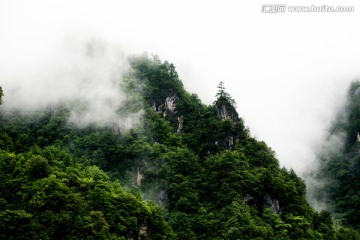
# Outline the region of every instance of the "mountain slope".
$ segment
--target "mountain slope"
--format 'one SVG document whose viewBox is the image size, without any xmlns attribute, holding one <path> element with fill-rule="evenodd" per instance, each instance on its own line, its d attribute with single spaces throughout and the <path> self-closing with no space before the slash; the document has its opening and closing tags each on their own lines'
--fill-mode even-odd
<svg viewBox="0 0 360 240">
<path fill-rule="evenodd" d="M 320 183 L 320 187 L 314 190 L 316 192 L 315 196 L 318 201 L 326 203 L 330 211 L 334 213 L 335 219 L 342 224 L 360 230 L 360 153 L 360 139 L 359 135 L 360 129 L 360 82 L 353 82 L 349 88 L 347 101 L 345 106 L 338 114 L 338 115 L 329 131 L 329 135 L 322 150 L 319 154 L 320 166 L 318 170 L 314 174 L 314 180 Z"/>
<path fill-rule="evenodd" d="M 96 212 L 97 218 L 103 222 L 103 227 L 96 234 L 88 231 L 87 236 L 115 237 L 155 239 L 267 239 L 343 239 L 345 233 L 335 232 L 330 215 L 326 212 L 316 213 L 308 204 L 305 197 L 306 185 L 292 170 L 281 169 L 273 151 L 264 143 L 253 138 L 237 113 L 235 102 L 226 91 L 223 83 L 219 83 L 219 90 L 212 105 L 203 105 L 196 95 L 186 92 L 173 65 L 167 62 L 162 62 L 156 57 L 150 58 L 145 55 L 130 58 L 131 69 L 119 83 L 129 96 L 126 103 L 118 112 L 119 116 L 141 111 L 138 127 L 128 130 L 120 129 L 115 126 L 99 126 L 95 124 L 80 128 L 68 123 L 70 109 L 78 106 L 65 103 L 42 110 L 30 115 L 17 112 L 0 112 L 0 146 L 3 151 L 2 159 L 4 171 L 2 178 L 10 183 L 1 189 L 2 193 L 10 194 L 11 182 L 16 181 L 20 189 L 27 188 L 28 184 L 25 180 L 32 171 L 14 175 L 15 168 L 5 175 L 10 163 L 6 161 L 8 155 L 23 159 L 17 165 L 30 161 L 32 155 L 39 156 L 40 169 L 47 169 L 47 163 L 52 162 L 53 154 L 41 154 L 51 148 L 68 154 L 77 168 L 76 180 L 79 174 L 84 178 L 74 190 L 73 196 L 92 194 L 91 192 L 82 193 L 93 178 L 81 172 L 89 168 L 100 172 L 105 176 L 106 190 L 95 192 L 99 195 L 95 198 L 82 197 L 84 208 Z M 20 199 L 8 197 L 3 208 L 3 229 L 11 229 L 16 223 L 18 216 L 7 217 L 7 211 L 17 211 L 26 217 L 28 213 L 24 206 L 33 204 L 31 198 Z M 47 170 L 29 183 L 37 185 L 37 181 L 47 181 L 49 177 L 61 180 L 62 188 L 71 188 L 72 173 L 54 168 L 60 175 Z M 111 204 L 98 203 L 97 208 L 91 210 L 98 198 L 102 199 L 109 195 L 123 203 L 132 205 L 132 209 L 122 208 L 116 200 L 109 200 Z M 136 194 L 154 202 L 163 208 L 163 215 L 152 203 L 146 203 Z M 44 208 L 30 213 L 35 217 L 44 215 Z M 56 188 L 44 194 L 50 196 L 57 192 Z M 35 195 L 42 191 L 40 187 L 32 190 Z M 50 229 L 58 222 L 49 220 Z M 66 210 L 66 206 L 56 205 L 59 210 Z M 131 189 L 127 196 L 121 188 Z M 134 223 L 129 225 L 121 225 L 122 221 Z M 70 233 L 61 233 L 66 238 L 70 238 Z M 57 159 L 56 164 L 64 164 L 61 159 Z M 36 222 L 42 228 L 48 225 Z M 116 216 L 124 214 L 126 220 Z M 123 187 L 115 181 L 120 181 Z"/>
</svg>

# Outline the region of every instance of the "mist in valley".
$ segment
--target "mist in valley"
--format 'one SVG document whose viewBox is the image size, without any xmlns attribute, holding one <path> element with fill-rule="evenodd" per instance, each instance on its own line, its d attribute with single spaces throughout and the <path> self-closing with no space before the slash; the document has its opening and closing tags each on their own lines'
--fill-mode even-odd
<svg viewBox="0 0 360 240">
<path fill-rule="evenodd" d="M 319 167 L 318 156 L 326 141 L 332 144 L 324 146 L 334 151 L 341 147 L 342 135 L 329 136 L 328 131 L 339 110 L 345 105 L 347 86 L 360 74 L 360 35 L 357 30 L 358 15 L 353 13 L 331 14 L 306 14 L 266 15 L 261 13 L 261 3 L 238 4 L 235 0 L 222 5 L 213 2 L 205 4 L 185 2 L 172 5 L 163 1 L 148 3 L 139 1 L 123 3 L 114 1 L 104 4 L 94 1 L 80 1 L 75 3 L 68 1 L 48 3 L 44 1 L 1 1 L 0 6 L 0 83 L 5 93 L 3 111 L 18 110 L 24 113 L 30 113 L 43 108 L 66 103 L 75 106 L 70 112 L 69 123 L 82 127 L 91 124 L 102 126 L 115 126 L 121 129 L 132 129 L 137 125 L 142 115 L 142 109 L 124 113 L 128 101 L 134 97 L 123 89 L 123 78 L 130 69 L 128 61 L 129 55 L 147 52 L 159 55 L 161 59 L 174 63 L 186 89 L 197 94 L 204 103 L 211 104 L 214 100 L 217 83 L 223 80 L 228 91 L 237 102 L 237 110 L 255 137 L 266 142 L 276 153 L 281 165 L 293 169 L 306 180 L 310 190 L 319 185 L 308 173 Z M 322 208 L 321 203 L 314 203 L 315 207 Z"/>
</svg>

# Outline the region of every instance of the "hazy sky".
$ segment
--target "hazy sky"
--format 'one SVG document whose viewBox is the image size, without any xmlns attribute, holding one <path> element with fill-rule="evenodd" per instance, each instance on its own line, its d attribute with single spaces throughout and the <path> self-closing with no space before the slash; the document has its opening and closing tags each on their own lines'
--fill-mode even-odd
<svg viewBox="0 0 360 240">
<path fill-rule="evenodd" d="M 0 0 L 0 86 L 8 86 L 20 84 L 30 87 L 37 83 L 46 86 L 44 75 L 36 79 L 38 70 L 64 64 L 63 52 L 65 47 L 75 42 L 93 38 L 121 48 L 125 54 L 139 54 L 145 52 L 157 54 L 163 60 L 167 60 L 175 64 L 187 90 L 198 94 L 205 103 L 211 104 L 215 98 L 217 84 L 221 81 L 225 82 L 225 87 L 237 102 L 238 111 L 254 136 L 267 142 L 276 152 L 281 164 L 289 168 L 294 168 L 300 175 L 314 160 L 314 152 L 323 137 L 335 110 L 342 105 L 348 83 L 360 76 L 360 3 L 356 1 L 260 1 L 191 1 L 129 1 L 42 1 L 34 0 L 30 1 Z M 262 13 L 261 9 L 264 4 L 283 4 L 290 6 L 320 6 L 324 4 L 331 6 L 354 6 L 354 12 L 347 13 L 311 12 L 291 13 L 287 11 L 283 13 Z"/>
</svg>

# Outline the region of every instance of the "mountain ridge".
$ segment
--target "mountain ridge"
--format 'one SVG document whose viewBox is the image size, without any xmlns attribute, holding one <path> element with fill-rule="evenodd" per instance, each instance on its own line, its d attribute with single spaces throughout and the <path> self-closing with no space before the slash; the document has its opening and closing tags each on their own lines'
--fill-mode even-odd
<svg viewBox="0 0 360 240">
<path fill-rule="evenodd" d="M 99 239 L 344 239 L 348 236 L 359 236 L 347 228 L 335 231 L 330 213 L 324 211 L 317 213 L 306 201 L 306 187 L 304 181 L 297 176 L 294 171 L 281 168 L 274 152 L 264 143 L 253 138 L 236 111 L 236 103 L 227 92 L 222 81 L 218 87 L 218 92 L 212 105 L 204 105 L 195 94 L 189 94 L 185 89 L 173 65 L 156 57 L 132 56 L 129 60 L 131 68 L 119 83 L 129 96 L 124 107 L 118 110 L 118 115 L 141 112 L 133 128 L 123 130 L 94 124 L 79 128 L 68 124 L 69 107 L 79 107 L 64 104 L 52 109 L 39 110 L 36 114 L 29 115 L 0 111 L 0 125 L 1 169 L 3 173 L 1 220 L 2 237 L 26 239 L 26 233 L 30 232 L 37 238 L 50 239 L 54 238 L 73 239 L 84 237 Z M 80 211 L 47 201 L 47 197 L 58 192 L 57 185 L 68 190 L 59 199 L 81 196 L 84 211 Z M 51 188 L 40 197 L 42 182 L 54 182 Z M 19 220 L 26 222 L 24 229 L 17 234 L 13 230 Z M 93 173 L 82 173 L 90 169 L 105 177 L 97 183 Z M 12 181 L 17 183 L 16 195 L 23 196 L 22 201 L 11 193 Z M 84 235 L 80 235 L 81 229 L 91 229 Z M 46 228 L 41 235 L 37 235 L 36 230 Z M 56 228 L 56 224 L 62 225 L 67 231 Z M 41 221 L 45 211 L 48 222 Z M 25 185 L 25 179 L 29 179 L 29 183 Z M 91 194 L 97 194 L 95 199 Z M 107 186 L 101 190 L 102 185 Z"/>
</svg>

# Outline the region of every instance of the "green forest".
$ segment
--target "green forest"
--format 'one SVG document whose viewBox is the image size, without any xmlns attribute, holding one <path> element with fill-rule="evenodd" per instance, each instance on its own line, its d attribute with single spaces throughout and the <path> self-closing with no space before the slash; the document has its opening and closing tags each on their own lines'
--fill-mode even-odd
<svg viewBox="0 0 360 240">
<path fill-rule="evenodd" d="M 140 55 L 129 58 L 131 68 L 118 82 L 129 96 L 124 106 L 118 110 L 119 117 L 132 113 L 141 112 L 137 126 L 130 129 L 121 129 L 116 126 L 92 124 L 80 127 L 69 122 L 70 112 L 82 106 L 73 102 L 64 102 L 27 113 L 16 110 L 5 110 L 7 91 L 0 88 L 0 139 L 0 239 L 178 239 L 182 240 L 199 239 L 270 239 L 310 239 L 345 240 L 360 239 L 360 153 L 360 143 L 357 139 L 360 129 L 360 82 L 353 83 L 349 91 L 348 103 L 332 126 L 329 136 L 339 136 L 344 143 L 337 151 L 330 151 L 332 146 L 324 147 L 318 156 L 323 163 L 319 171 L 314 173 L 314 178 L 324 182 L 318 190 L 317 199 L 328 203 L 329 209 L 318 212 L 310 206 L 306 198 L 306 186 L 304 180 L 298 177 L 294 171 L 280 167 L 274 151 L 263 142 L 253 137 L 236 110 L 236 101 L 227 93 L 224 83 L 220 82 L 212 105 L 204 105 L 197 95 L 186 91 L 177 73 L 174 65 L 155 56 Z"/>
<path fill-rule="evenodd" d="M 334 221 L 340 225 L 349 227 L 353 229 L 360 230 L 360 135 L 360 81 L 354 81 L 349 88 L 345 106 L 339 111 L 329 130 L 329 133 L 323 147 L 319 151 L 318 156 L 320 163 L 320 167 L 317 171 L 312 173 L 314 179 L 319 183 L 316 187 L 315 198 L 319 201 L 324 203 L 328 206 L 328 210 L 333 213 Z"/>
</svg>

